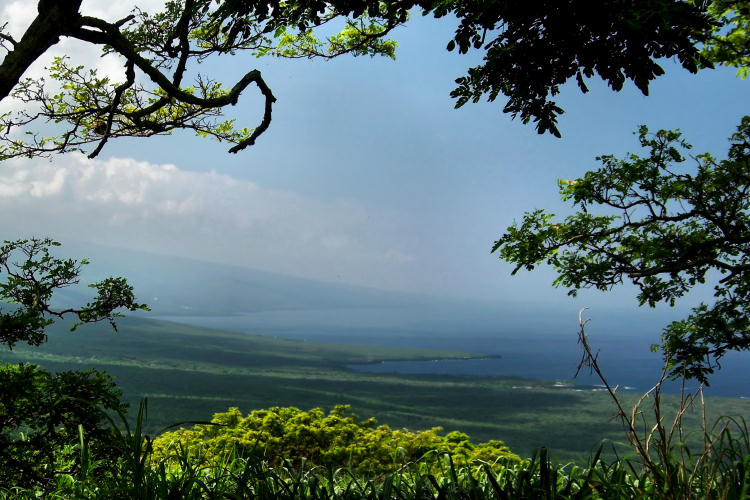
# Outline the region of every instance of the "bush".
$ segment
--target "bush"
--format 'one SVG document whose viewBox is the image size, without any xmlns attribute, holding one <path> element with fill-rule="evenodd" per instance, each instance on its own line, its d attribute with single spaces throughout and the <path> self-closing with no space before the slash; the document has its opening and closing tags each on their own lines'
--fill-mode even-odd
<svg viewBox="0 0 750 500">
<path fill-rule="evenodd" d="M 336 468 L 345 467 L 357 472 L 370 475 L 389 472 L 406 463 L 416 461 L 428 453 L 450 453 L 457 466 L 465 466 L 477 460 L 494 461 L 500 458 L 521 462 L 501 440 L 478 444 L 470 443 L 468 435 L 455 431 L 443 436 L 439 435 L 440 427 L 418 432 L 392 429 L 386 425 L 377 426 L 374 418 L 359 421 L 348 405 L 338 405 L 328 415 L 319 407 L 306 412 L 293 407 L 284 408 L 276 407 L 252 412 L 244 418 L 237 408 L 230 408 L 227 413 L 216 413 L 210 425 L 197 425 L 191 429 L 182 429 L 162 435 L 154 441 L 154 460 L 176 459 L 187 452 L 191 459 L 211 461 L 221 460 L 232 452 L 242 457 L 263 460 L 275 466 L 285 460 L 295 463 L 306 461 L 321 466 Z"/>
<path fill-rule="evenodd" d="M 117 449 L 117 441 L 109 426 L 101 426 L 107 420 L 106 412 L 124 412 L 127 408 L 120 400 L 120 393 L 111 377 L 104 373 L 94 370 L 79 372 L 59 372 L 54 375 L 33 364 L 2 364 L 0 368 L 0 435 L 0 484 L 24 487 L 42 487 L 52 482 L 62 468 L 69 472 L 78 470 L 80 456 L 70 448 L 79 441 L 80 431 L 84 433 L 92 451 L 99 457 L 115 456 Z"/>
</svg>

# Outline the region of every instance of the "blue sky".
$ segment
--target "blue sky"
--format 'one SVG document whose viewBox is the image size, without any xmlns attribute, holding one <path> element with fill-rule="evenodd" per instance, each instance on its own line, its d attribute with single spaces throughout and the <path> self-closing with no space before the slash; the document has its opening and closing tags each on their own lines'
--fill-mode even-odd
<svg viewBox="0 0 750 500">
<path fill-rule="evenodd" d="M 278 99 L 271 126 L 255 146 L 235 156 L 227 153 L 228 146 L 182 134 L 157 139 L 112 141 L 94 163 L 72 155 L 52 160 L 10 161 L 0 176 L 0 190 L 6 238 L 38 234 L 214 261 L 323 280 L 422 293 L 522 304 L 570 304 L 563 291 L 550 289 L 552 275 L 546 271 L 509 277 L 510 267 L 489 254 L 490 247 L 505 227 L 528 210 L 545 207 L 562 214 L 568 209 L 558 202 L 556 178 L 573 178 L 596 166 L 595 155 L 638 150 L 633 132 L 641 122 L 655 129 L 680 127 L 697 152 L 710 151 L 722 158 L 727 148 L 727 139 L 746 110 L 748 83 L 735 78 L 733 69 L 708 70 L 692 76 L 669 61 L 662 61 L 668 75 L 653 82 L 649 98 L 630 85 L 616 94 L 594 78 L 586 95 L 569 84 L 556 99 L 566 111 L 559 121 L 563 139 L 538 135 L 533 127 L 500 112 L 504 102 L 469 104 L 456 111 L 449 95 L 454 79 L 479 60 L 477 54 L 460 55 L 444 50 L 453 28 L 451 21 L 416 17 L 394 35 L 400 44 L 396 60 L 347 57 L 332 61 L 291 61 L 237 56 L 202 65 L 199 69 L 229 84 L 249 69 L 259 68 Z M 248 127 L 260 121 L 261 101 L 252 87 L 229 114 Z M 634 308 L 631 289 L 610 294 L 589 294 L 574 304 Z M 117 73 L 119 64 L 100 60 L 85 47 L 65 43 L 58 49 Z M 113 6 L 90 1 L 82 8 L 114 19 Z M 8 2 L 2 14 L 22 20 L 23 2 Z"/>
</svg>

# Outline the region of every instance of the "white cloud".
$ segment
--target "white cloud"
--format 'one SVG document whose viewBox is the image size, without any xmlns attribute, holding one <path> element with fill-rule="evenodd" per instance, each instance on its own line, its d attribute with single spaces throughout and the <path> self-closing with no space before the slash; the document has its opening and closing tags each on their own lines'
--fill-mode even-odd
<svg viewBox="0 0 750 500">
<path fill-rule="evenodd" d="M 18 0 L 7 3 L 1 10 L 2 19 L 8 23 L 6 28 L 9 34 L 19 40 L 26 29 L 31 23 L 37 14 L 37 7 L 36 3 L 25 0 Z"/>
<path fill-rule="evenodd" d="M 47 160 L 14 159 L 4 162 L 0 168 L 0 210 L 3 214 L 2 240 L 36 235 L 78 239 L 122 247 L 228 263 L 313 278 L 392 288 L 419 290 L 419 281 L 410 276 L 409 263 L 415 259 L 402 248 L 396 248 L 405 231 L 395 215 L 375 212 L 351 200 L 322 201 L 303 197 L 292 192 L 268 189 L 253 183 L 214 172 L 188 172 L 169 164 L 161 165 L 125 158 L 90 160 L 80 154 L 70 154 Z"/>
<path fill-rule="evenodd" d="M 30 188 L 29 192 L 32 197 L 37 198 L 47 197 L 59 194 L 62 190 L 65 184 L 66 170 L 62 169 L 56 169 L 52 174 L 50 179 L 34 180 L 30 182 Z M 23 188 L 17 192 L 24 193 Z M 25 177 L 23 174 L 21 177 Z"/>
</svg>

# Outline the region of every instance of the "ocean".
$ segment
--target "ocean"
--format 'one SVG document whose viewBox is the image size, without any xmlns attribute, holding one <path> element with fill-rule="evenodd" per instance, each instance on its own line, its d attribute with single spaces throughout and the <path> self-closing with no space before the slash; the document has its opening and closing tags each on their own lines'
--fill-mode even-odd
<svg viewBox="0 0 750 500">
<path fill-rule="evenodd" d="M 585 368 L 573 379 L 583 352 L 577 342 L 577 312 L 559 316 L 524 318 L 482 307 L 465 305 L 446 307 L 361 307 L 264 311 L 226 316 L 158 315 L 154 318 L 220 329 L 315 342 L 460 350 L 490 357 L 482 359 L 387 362 L 364 365 L 352 365 L 351 369 L 384 373 L 433 374 L 485 377 L 516 377 L 547 381 L 572 381 L 579 385 L 596 386 L 602 382 Z M 615 314 L 608 314 L 587 325 L 588 342 L 599 352 L 599 363 L 610 384 L 619 386 L 621 390 L 645 392 L 657 382 L 661 374 L 661 355 L 650 350 L 651 343 L 657 343 L 663 322 L 619 317 Z M 750 352 L 728 354 L 722 361 L 722 369 L 712 376 L 710 386 L 704 390 L 707 395 L 750 398 Z M 668 383 L 663 388 L 664 392 L 679 393 L 680 383 Z M 699 385 L 689 380 L 685 389 L 694 391 Z"/>
</svg>

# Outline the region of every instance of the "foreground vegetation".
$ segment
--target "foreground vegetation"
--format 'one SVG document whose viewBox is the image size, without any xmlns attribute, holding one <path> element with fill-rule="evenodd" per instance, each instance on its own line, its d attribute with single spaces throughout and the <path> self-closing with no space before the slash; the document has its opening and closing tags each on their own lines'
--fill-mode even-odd
<svg viewBox="0 0 750 500">
<path fill-rule="evenodd" d="M 228 451 L 244 457 L 267 461 L 274 466 L 303 459 L 327 468 L 345 467 L 360 474 L 374 475 L 389 472 L 395 467 L 418 460 L 428 452 L 449 453 L 458 466 L 465 466 L 479 460 L 490 461 L 520 462 L 520 458 L 511 452 L 503 442 L 495 440 L 477 445 L 470 442 L 468 435 L 455 430 L 442 437 L 440 427 L 415 433 L 407 430 L 393 430 L 386 425 L 377 426 L 374 417 L 360 422 L 347 405 L 336 406 L 327 416 L 319 407 L 308 412 L 293 408 L 273 408 L 266 410 L 255 410 L 244 418 L 238 408 L 231 408 L 228 412 L 216 414 L 209 425 L 198 425 L 191 429 L 182 429 L 159 436 L 154 442 L 155 458 L 175 464 L 187 456 L 192 462 L 204 460 L 208 463 L 223 462 Z"/>
<path fill-rule="evenodd" d="M 750 436 L 746 424 L 734 421 L 709 439 L 716 444 L 705 452 L 693 454 L 684 446 L 674 448 L 655 471 L 642 462 L 620 458 L 608 461 L 601 457 L 602 447 L 583 465 L 560 465 L 549 458 L 544 447 L 527 460 L 521 460 L 495 443 L 483 449 L 496 448 L 496 452 L 480 458 L 480 452 L 468 461 L 467 451 L 482 450 L 458 435 L 439 437 L 432 432 L 426 441 L 423 433 L 400 433 L 401 444 L 420 454 L 412 459 L 402 447 L 393 448 L 392 460 L 369 464 L 369 471 L 365 472 L 345 463 L 345 455 L 331 456 L 325 465 L 307 459 L 317 453 L 316 438 L 327 435 L 325 427 L 320 427 L 300 441 L 300 429 L 311 429 L 310 423 L 333 423 L 333 427 L 347 426 L 354 422 L 344 408 L 338 408 L 326 417 L 318 410 L 308 413 L 293 409 L 273 409 L 252 414 L 243 421 L 232 412 L 216 416 L 213 423 L 220 431 L 237 429 L 251 421 L 262 421 L 285 411 L 294 413 L 279 435 L 281 441 L 294 441 L 299 445 L 295 450 L 285 449 L 282 455 L 261 457 L 230 441 L 208 443 L 205 449 L 195 442 L 185 445 L 178 435 L 164 436 L 155 442 L 141 432 L 146 405 L 143 401 L 134 427 L 130 428 L 123 417 L 123 430 L 113 427 L 108 441 L 119 449 L 117 457 L 102 458 L 92 453 L 92 447 L 81 430 L 79 442 L 57 450 L 46 481 L 24 486 L 0 486 L 0 499 L 21 498 L 114 498 L 163 499 L 257 498 L 262 499 L 396 499 L 635 498 L 655 499 L 670 498 L 746 498 L 750 490 Z M 356 439 L 365 456 L 371 451 L 377 456 L 379 446 L 372 441 Z M 675 477 L 665 478 L 659 474 L 675 472 Z M 368 420 L 360 423 L 369 430 Z"/>
</svg>

